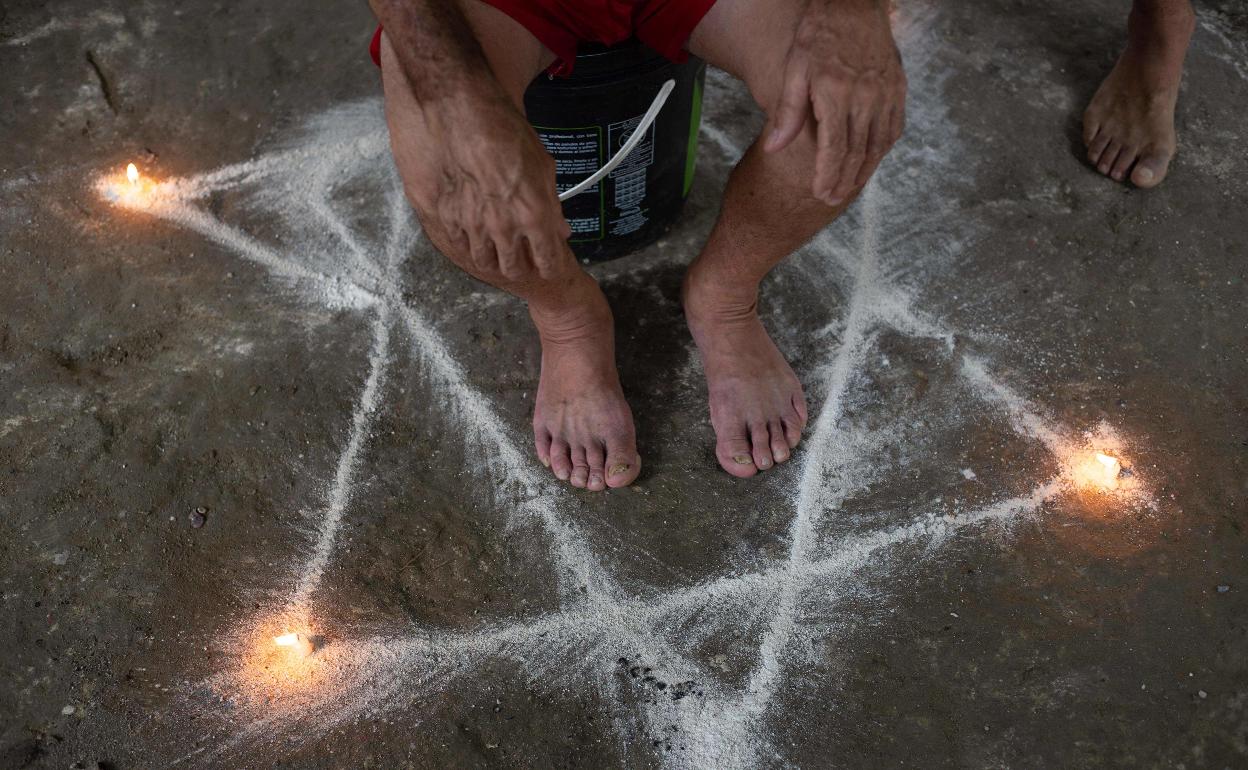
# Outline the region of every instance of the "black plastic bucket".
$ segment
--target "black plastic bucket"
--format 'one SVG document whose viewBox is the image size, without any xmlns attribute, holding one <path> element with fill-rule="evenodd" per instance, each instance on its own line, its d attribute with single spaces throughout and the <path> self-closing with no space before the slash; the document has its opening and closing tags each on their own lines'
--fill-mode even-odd
<svg viewBox="0 0 1248 770">
<path fill-rule="evenodd" d="M 525 95 L 526 115 L 556 163 L 558 191 L 563 192 L 602 167 L 631 135 L 664 83 L 672 78 L 677 84 L 646 136 L 617 168 L 596 186 L 563 202 L 563 211 L 573 230 L 569 243 L 579 259 L 586 262 L 604 261 L 625 255 L 658 239 L 676 220 L 687 198 L 694 172 L 706 63 L 693 57 L 683 64 L 675 64 L 638 42 L 630 41 L 612 47 L 582 44 L 571 76 L 562 79 L 541 75 L 530 84 Z"/>
</svg>

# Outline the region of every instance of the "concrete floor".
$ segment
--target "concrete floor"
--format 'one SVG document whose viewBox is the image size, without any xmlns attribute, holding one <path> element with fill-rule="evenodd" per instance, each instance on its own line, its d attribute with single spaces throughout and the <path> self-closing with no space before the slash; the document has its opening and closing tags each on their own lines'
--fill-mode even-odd
<svg viewBox="0 0 1248 770">
<path fill-rule="evenodd" d="M 67 3 L 51 10 L 19 1 L 0 16 L 0 559 L 0 767 L 774 767 L 791 766 L 1242 767 L 1248 765 L 1248 316 L 1246 312 L 1248 13 L 1229 0 L 1202 9 L 1179 108 L 1180 154 L 1165 185 L 1145 194 L 1099 177 L 1081 161 L 1077 116 L 1120 48 L 1125 3 L 902 2 L 898 29 L 911 80 L 909 131 L 852 211 L 777 271 L 764 289 L 766 319 L 806 385 L 814 419 L 795 460 L 759 480 L 732 480 L 716 468 L 699 364 L 676 303 L 681 271 L 709 229 L 729 167 L 760 123 L 743 90 L 720 72 L 710 75 L 697 181 L 683 219 L 664 241 L 631 258 L 595 268 L 616 310 L 624 384 L 637 417 L 646 470 L 636 488 L 598 496 L 560 488 L 529 455 L 528 424 L 539 354 L 521 305 L 469 281 L 428 249 L 396 197 L 378 111 L 379 79 L 362 51 L 372 27 L 364 3 Z M 173 199 L 144 211 L 105 200 L 95 182 L 133 160 L 158 179 L 189 179 Z M 1113 494 L 1075 487 L 1073 465 L 1095 448 L 1113 452 L 1132 470 Z M 317 651 L 302 661 L 269 641 L 286 629 L 316 638 Z"/>
</svg>

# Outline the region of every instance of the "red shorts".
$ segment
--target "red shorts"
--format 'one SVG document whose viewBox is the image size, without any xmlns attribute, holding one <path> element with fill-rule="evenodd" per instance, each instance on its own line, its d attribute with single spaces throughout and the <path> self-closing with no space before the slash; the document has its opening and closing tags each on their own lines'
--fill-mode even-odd
<svg viewBox="0 0 1248 770">
<path fill-rule="evenodd" d="M 610 45 L 621 42 L 634 35 L 644 43 L 672 61 L 683 62 L 689 57 L 684 47 L 696 26 L 716 0 L 483 0 L 523 26 L 557 57 L 549 73 L 566 76 L 572 72 L 578 43 L 584 41 Z M 380 67 L 380 26 L 373 36 L 370 53 Z"/>
</svg>

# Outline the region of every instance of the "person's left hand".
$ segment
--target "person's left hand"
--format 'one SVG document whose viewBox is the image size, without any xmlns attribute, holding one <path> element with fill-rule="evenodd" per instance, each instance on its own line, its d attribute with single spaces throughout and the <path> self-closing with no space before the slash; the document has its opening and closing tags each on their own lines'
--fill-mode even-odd
<svg viewBox="0 0 1248 770">
<path fill-rule="evenodd" d="M 782 95 L 772 113 L 764 150 L 775 153 L 792 143 L 812 116 L 815 122 L 817 148 L 812 194 L 832 207 L 842 204 L 852 192 L 864 185 L 880 161 L 900 136 L 904 123 L 906 79 L 889 24 L 886 0 L 811 0 L 802 18 L 786 62 Z"/>
</svg>

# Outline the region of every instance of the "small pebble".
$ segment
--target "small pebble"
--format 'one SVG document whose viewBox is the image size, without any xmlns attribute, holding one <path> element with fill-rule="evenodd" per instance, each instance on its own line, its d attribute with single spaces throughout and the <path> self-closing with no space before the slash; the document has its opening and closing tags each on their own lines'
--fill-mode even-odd
<svg viewBox="0 0 1248 770">
<path fill-rule="evenodd" d="M 1198 692 L 1198 696 L 1202 699 L 1206 699 L 1207 697 L 1207 692 L 1203 690 L 1199 690 Z"/>
<path fill-rule="evenodd" d="M 189 516 L 191 527 L 197 529 L 203 527 L 206 522 L 206 517 L 207 509 L 203 505 L 193 510 Z"/>
<path fill-rule="evenodd" d="M 61 710 L 61 714 L 66 716 L 74 714 L 76 710 L 73 705 L 65 705 Z"/>
<path fill-rule="evenodd" d="M 1231 587 L 1228 585 L 1217 585 L 1217 593 L 1225 593 L 1229 591 Z"/>
</svg>

